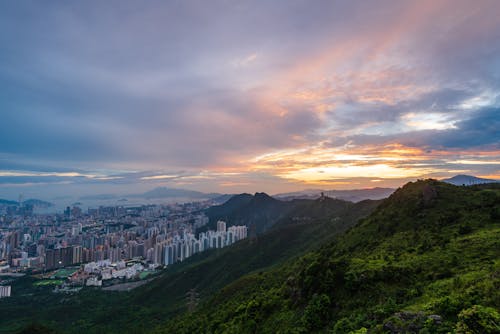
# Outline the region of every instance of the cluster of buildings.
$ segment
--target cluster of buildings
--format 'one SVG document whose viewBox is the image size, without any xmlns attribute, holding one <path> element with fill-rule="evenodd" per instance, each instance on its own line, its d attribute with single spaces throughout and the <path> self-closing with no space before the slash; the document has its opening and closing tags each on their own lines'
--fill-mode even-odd
<svg viewBox="0 0 500 334">
<path fill-rule="evenodd" d="M 194 234 L 185 232 L 181 235 L 177 235 L 170 239 L 164 241 L 157 244 L 152 254 L 148 254 L 148 257 L 151 257 L 153 263 L 160 263 L 167 266 L 183 260 L 197 253 L 205 251 L 209 249 L 218 248 L 223 248 L 247 237 L 247 226 L 231 226 L 226 229 L 226 223 L 220 220 L 217 224 L 217 231 L 208 230 L 210 231 L 200 233 L 197 239 Z"/>
<path fill-rule="evenodd" d="M 104 261 L 92 262 L 82 265 L 80 269 L 68 277 L 70 283 L 74 285 L 102 286 L 103 281 L 115 279 L 132 279 L 137 277 L 142 272 L 147 269 L 140 261 L 120 261 L 116 263 L 112 263 L 109 259 Z"/>
<path fill-rule="evenodd" d="M 116 207 L 102 207 L 98 209 L 89 209 L 86 214 L 78 207 L 66 209 L 63 214 L 17 215 L 0 215 L 0 272 L 45 272 L 69 266 L 82 265 L 82 268 L 69 278 L 73 282 L 99 286 L 105 280 L 116 278 L 134 278 L 147 267 L 167 266 L 183 260 L 197 253 L 216 248 L 222 248 L 247 237 L 247 226 L 226 226 L 226 222 L 218 221 L 216 231 L 210 230 L 196 235 L 196 230 L 209 222 L 202 210 L 209 206 L 201 202 L 194 203 L 167 205 L 151 205 L 132 208 Z"/>
</svg>

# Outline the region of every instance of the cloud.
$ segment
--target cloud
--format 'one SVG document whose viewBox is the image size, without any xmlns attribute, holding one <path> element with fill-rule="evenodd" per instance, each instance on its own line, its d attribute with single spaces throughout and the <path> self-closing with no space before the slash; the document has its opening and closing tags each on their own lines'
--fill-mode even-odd
<svg viewBox="0 0 500 334">
<path fill-rule="evenodd" d="M 231 65 L 237 68 L 245 67 L 256 61 L 259 56 L 259 54 L 257 53 L 252 53 L 242 58 L 236 59 L 231 62 Z"/>
<path fill-rule="evenodd" d="M 464 169 L 496 176 L 499 146 L 500 32 L 497 1 L 443 1 L 393 2 L 312 1 L 240 2 L 213 1 L 209 4 L 199 1 L 136 3 L 132 1 L 90 2 L 84 3 L 1 3 L 0 8 L 0 42 L 4 47 L 0 56 L 0 171 L 30 171 L 33 175 L 1 176 L 1 184 L 68 182 L 77 185 L 125 187 L 136 183 L 144 187 L 168 182 L 206 189 L 256 187 L 301 187 L 300 170 L 330 170 L 330 180 L 337 174 L 356 176 L 372 167 L 392 179 L 407 175 L 431 175 Z M 484 165 L 470 165 L 460 162 L 477 160 L 473 152 Z M 410 161 L 393 160 L 399 156 Z"/>
</svg>

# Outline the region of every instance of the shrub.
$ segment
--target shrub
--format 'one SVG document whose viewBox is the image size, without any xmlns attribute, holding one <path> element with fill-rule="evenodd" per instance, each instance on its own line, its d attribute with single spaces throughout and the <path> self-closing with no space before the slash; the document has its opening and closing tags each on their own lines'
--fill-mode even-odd
<svg viewBox="0 0 500 334">
<path fill-rule="evenodd" d="M 500 314 L 495 309 L 488 307 L 484 307 L 480 305 L 475 305 L 470 308 L 462 310 L 459 314 L 459 321 L 456 326 L 456 334 L 489 334 L 500 333 Z"/>
<path fill-rule="evenodd" d="M 331 302 L 329 297 L 325 294 L 321 294 L 319 295 L 315 294 L 310 301 L 306 307 L 304 311 L 303 318 L 305 325 L 308 329 L 313 330 L 322 328 L 329 322 L 331 313 L 331 308 L 330 310 Z"/>
</svg>

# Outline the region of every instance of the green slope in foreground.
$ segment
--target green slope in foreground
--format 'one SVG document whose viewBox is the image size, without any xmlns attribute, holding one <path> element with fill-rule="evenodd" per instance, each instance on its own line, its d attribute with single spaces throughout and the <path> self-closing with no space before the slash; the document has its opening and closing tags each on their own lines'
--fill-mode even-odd
<svg viewBox="0 0 500 334">
<path fill-rule="evenodd" d="M 298 259 L 263 272 L 247 275 L 220 290 L 213 298 L 202 304 L 192 313 L 186 313 L 156 328 L 155 333 L 419 333 L 500 333 L 500 189 L 497 184 L 468 187 L 459 187 L 432 180 L 425 180 L 407 184 L 382 203 L 373 213 L 334 241 Z"/>
<path fill-rule="evenodd" d="M 282 264 L 288 260 L 300 256 L 326 242 L 356 223 L 361 217 L 368 216 L 381 201 L 365 201 L 354 204 L 346 201 L 328 200 L 307 200 L 300 202 L 300 208 L 273 230 L 258 236 L 249 238 L 229 247 L 199 254 L 169 268 L 161 275 L 151 282 L 130 292 L 109 292 L 91 288 L 84 288 L 80 293 L 69 295 L 51 293 L 52 288 L 47 286 L 37 286 L 33 278 L 27 277 L 21 279 L 12 287 L 17 296 L 0 301 L 0 333 L 15 333 L 32 323 L 37 324 L 28 331 L 41 330 L 40 325 L 66 333 L 146 333 L 173 316 L 186 310 L 186 293 L 195 288 L 202 302 L 209 298 L 226 285 L 251 272 L 258 272 Z"/>
</svg>

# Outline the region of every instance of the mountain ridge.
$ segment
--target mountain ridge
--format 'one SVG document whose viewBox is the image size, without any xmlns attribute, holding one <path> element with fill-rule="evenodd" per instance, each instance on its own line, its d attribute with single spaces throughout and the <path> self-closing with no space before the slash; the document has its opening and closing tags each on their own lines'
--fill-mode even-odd
<svg viewBox="0 0 500 334">
<path fill-rule="evenodd" d="M 54 204 L 50 202 L 38 199 L 31 198 L 22 201 L 22 205 L 26 205 L 35 207 L 36 208 L 45 208 L 54 206 Z M 4 199 L 0 199 L 0 205 L 7 206 L 20 206 L 20 203 L 17 201 L 8 200 Z"/>
<path fill-rule="evenodd" d="M 127 294 L 106 294 L 90 289 L 74 296 L 65 296 L 66 302 L 62 304 L 53 299 L 43 311 L 35 311 L 39 320 L 73 333 L 81 332 L 180 333 L 374 333 L 466 333 L 474 327 L 477 333 L 498 333 L 500 321 L 500 274 L 500 186 L 487 184 L 470 187 L 456 186 L 435 180 L 420 180 L 406 184 L 380 203 L 368 201 L 352 204 L 326 197 L 315 200 L 300 200 L 281 226 L 279 221 L 265 233 L 244 240 L 226 248 L 195 256 L 171 268 L 150 283 Z M 31 319 L 24 306 L 41 297 L 29 296 L 29 300 L 6 313 L 6 326 L 19 326 L 19 316 Z M 265 195 L 244 194 L 234 197 L 241 200 L 242 210 L 249 204 L 261 200 L 270 203 Z M 186 293 L 192 289 L 200 295 L 199 305 L 191 312 L 186 312 Z M 343 222 L 336 207 L 350 206 L 350 212 L 364 218 Z M 359 205 L 366 205 L 368 214 L 364 215 Z M 314 219 L 293 219 L 307 215 Z M 62 311 L 67 317 L 57 318 Z"/>
<path fill-rule="evenodd" d="M 373 211 L 375 204 L 370 202 L 366 208 L 360 208 L 363 204 L 357 203 L 351 214 L 339 219 L 334 206 L 328 211 L 332 216 L 319 220 L 314 219 L 297 221 L 274 227 L 265 233 L 242 240 L 230 246 L 197 254 L 184 261 L 169 267 L 151 282 L 128 293 L 115 293 L 86 288 L 80 293 L 63 297 L 67 301 L 61 304 L 59 298 L 49 290 L 44 294 L 41 287 L 33 294 L 30 277 L 23 278 L 13 287 L 17 292 L 17 296 L 6 301 L 12 303 L 12 307 L 3 308 L 0 301 L 0 313 L 10 320 L 0 323 L 0 333 L 5 328 L 20 329 L 19 325 L 32 321 L 37 321 L 71 333 L 79 333 L 84 330 L 89 333 L 120 332 L 142 333 L 152 326 L 161 323 L 165 317 L 172 317 L 185 309 L 185 294 L 193 288 L 198 292 L 201 299 L 205 300 L 227 285 L 247 274 L 258 273 L 286 262 L 320 246 L 324 242 L 343 232 L 360 218 Z M 232 202 L 241 201 L 243 205 L 252 202 L 269 201 L 268 195 L 262 194 L 253 195 L 243 194 L 232 197 Z M 311 207 L 305 206 L 300 213 L 308 216 L 307 209 L 316 210 L 316 205 L 326 208 L 335 202 L 307 200 Z M 310 216 L 314 218 L 318 214 L 312 211 Z M 43 303 L 44 307 L 40 310 L 38 302 Z M 57 317 L 63 311 L 66 317 Z M 113 317 L 114 323 L 108 321 L 109 317 Z M 276 199 L 271 199 L 270 203 L 275 203 Z M 82 309 L 88 310 L 82 313 Z"/>
<path fill-rule="evenodd" d="M 393 188 L 375 187 L 373 188 L 358 189 L 338 190 L 333 190 L 311 189 L 300 191 L 273 195 L 273 197 L 283 200 L 302 199 L 315 199 L 321 197 L 322 194 L 330 197 L 354 202 L 358 202 L 367 199 L 376 200 L 386 198 L 396 190 Z"/>
<path fill-rule="evenodd" d="M 330 242 L 298 259 L 260 274 L 247 275 L 223 288 L 219 293 L 192 314 L 185 314 L 158 327 L 155 333 L 187 333 L 209 328 L 209 332 L 268 333 L 278 332 L 315 333 L 442 333 L 456 331 L 462 333 L 498 333 L 500 329 L 500 293 L 498 288 L 500 280 L 500 190 L 496 187 L 459 187 L 434 180 L 409 182 L 385 200 L 368 216 Z"/>
<path fill-rule="evenodd" d="M 221 205 L 213 206 L 205 210 L 205 214 L 209 217 L 209 223 L 204 229 L 214 229 L 218 220 L 225 220 L 228 226 L 235 225 L 246 225 L 249 230 L 249 234 L 253 236 L 260 234 L 266 231 L 280 219 L 284 217 L 293 207 L 295 203 L 289 202 L 281 201 L 272 197 L 267 194 L 262 192 L 251 195 L 246 193 L 233 196 L 227 201 Z"/>
</svg>

